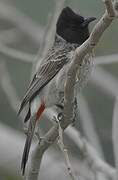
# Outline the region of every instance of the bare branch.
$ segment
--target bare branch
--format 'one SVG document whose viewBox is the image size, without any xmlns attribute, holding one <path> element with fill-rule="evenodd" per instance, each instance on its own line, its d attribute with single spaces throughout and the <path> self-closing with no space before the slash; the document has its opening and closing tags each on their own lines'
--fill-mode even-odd
<svg viewBox="0 0 118 180">
<path fill-rule="evenodd" d="M 111 18 L 115 17 L 115 12 L 113 6 L 111 6 L 111 4 L 109 0 L 103 0 L 104 4 L 105 2 L 106 10 L 107 12 L 109 17 Z"/>
<path fill-rule="evenodd" d="M 84 155 L 84 152 L 89 158 L 93 164 L 93 165 L 96 169 L 96 170 L 101 172 L 107 175 L 113 179 L 115 178 L 116 171 L 114 167 L 113 167 L 108 164 L 103 160 L 102 159 L 100 153 L 97 151 L 98 150 L 93 147 L 95 146 L 92 146 L 90 142 L 88 142 L 85 138 L 81 136 L 80 132 L 75 128 L 71 126 L 69 126 L 64 133 L 72 140 L 81 151 Z M 45 118 L 50 119 L 54 116 L 56 116 L 56 112 L 52 109 L 48 109 L 44 114 Z M 86 145 L 86 149 L 85 147 Z"/>
<path fill-rule="evenodd" d="M 76 145 L 81 151 L 85 157 L 86 157 L 92 162 L 92 166 L 96 169 L 96 171 L 100 172 L 106 175 L 112 179 L 115 180 L 116 172 L 115 168 L 113 167 L 103 160 L 102 159 L 101 157 L 95 148 L 83 137 L 81 135 L 78 130 L 77 131 L 74 127 L 70 126 L 66 129 L 65 133 Z M 46 111 L 44 115 L 46 119 L 52 118 L 53 115 L 56 115 L 54 110 L 52 109 L 50 109 Z M 38 146 L 39 148 L 39 145 Z"/>
<path fill-rule="evenodd" d="M 7 126 L 0 123 L 0 168 L 11 174 L 19 176 L 22 180 L 20 169 L 19 170 L 20 165 L 21 157 L 23 149 L 25 137 L 25 135 L 19 131 L 17 131 Z M 42 172 L 43 172 L 41 178 L 42 179 L 54 180 L 56 178 L 50 178 L 50 177 L 53 172 L 53 177 L 55 176 L 57 177 L 61 172 L 63 177 L 63 173 L 64 174 L 60 168 L 60 166 L 63 166 L 61 159 L 58 159 L 58 164 L 57 161 L 55 158 L 55 152 L 52 148 L 52 150 L 47 152 L 43 160 L 42 167 L 43 165 Z M 34 148 L 35 144 L 34 140 L 32 143 L 31 151 Z M 1 119 L 0 119 L 1 121 L 3 120 Z M 54 170 L 55 168 L 55 172 Z M 1 172 L 0 174 L 1 176 Z M 49 179 L 48 177 L 49 175 Z M 58 179 L 60 179 L 59 177 Z"/>
<path fill-rule="evenodd" d="M 82 137 L 78 131 L 73 127 L 69 126 L 65 132 L 74 143 L 76 144 L 83 154 L 85 154 L 86 157 L 89 158 L 93 165 L 93 166 L 96 170 L 96 171 L 104 173 L 106 175 L 112 179 L 116 180 L 115 179 L 116 174 L 116 170 L 111 166 L 104 161 L 99 157 L 99 155 L 92 145 L 87 141 L 86 140 L 86 139 Z"/>
</svg>

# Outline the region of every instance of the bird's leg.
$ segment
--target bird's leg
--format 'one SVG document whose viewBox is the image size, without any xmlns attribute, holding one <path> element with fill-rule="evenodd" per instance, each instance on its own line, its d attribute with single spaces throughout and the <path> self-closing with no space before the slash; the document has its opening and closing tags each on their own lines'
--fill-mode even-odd
<svg viewBox="0 0 118 180">
<path fill-rule="evenodd" d="M 41 139 L 40 133 L 41 135 L 39 124 L 37 125 L 39 126 L 36 126 L 35 134 L 37 138 L 39 141 L 40 143 Z"/>
<path fill-rule="evenodd" d="M 56 104 L 56 107 L 60 109 L 61 110 L 65 109 L 64 108 L 63 104 Z"/>
<path fill-rule="evenodd" d="M 64 107 L 63 104 L 56 104 L 56 108 L 57 106 L 59 110 L 60 110 L 62 111 L 58 113 L 57 118 L 60 122 L 63 118 L 63 111 Z"/>
<path fill-rule="evenodd" d="M 58 111 L 62 111 L 58 113 L 57 118 L 60 122 L 63 118 L 63 113 L 64 105 L 62 104 L 56 104 L 56 107 L 60 110 Z"/>
<path fill-rule="evenodd" d="M 64 104 L 64 95 L 61 99 L 61 101 L 57 104 L 56 105 L 57 109 L 58 107 L 60 111 L 61 109 L 61 111 L 62 112 L 58 113 L 57 118 L 60 122 L 63 118 L 63 114 Z M 73 114 L 73 118 L 72 125 L 74 125 L 77 118 L 77 113 L 78 109 L 77 98 L 75 98 L 74 103 Z"/>
<path fill-rule="evenodd" d="M 62 91 L 60 92 L 59 93 L 59 98 L 60 100 L 58 104 L 55 104 L 59 111 L 62 111 L 60 112 L 59 112 L 57 116 L 57 120 L 61 121 L 63 119 L 63 115 L 64 103 L 64 92 Z"/>
</svg>

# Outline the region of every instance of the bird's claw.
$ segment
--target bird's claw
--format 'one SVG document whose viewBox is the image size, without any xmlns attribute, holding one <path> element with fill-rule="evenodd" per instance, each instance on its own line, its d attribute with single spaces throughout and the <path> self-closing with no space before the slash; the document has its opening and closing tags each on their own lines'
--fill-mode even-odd
<svg viewBox="0 0 118 180">
<path fill-rule="evenodd" d="M 63 113 L 61 111 L 59 114 L 58 112 L 57 118 L 59 122 L 63 119 Z"/>
</svg>

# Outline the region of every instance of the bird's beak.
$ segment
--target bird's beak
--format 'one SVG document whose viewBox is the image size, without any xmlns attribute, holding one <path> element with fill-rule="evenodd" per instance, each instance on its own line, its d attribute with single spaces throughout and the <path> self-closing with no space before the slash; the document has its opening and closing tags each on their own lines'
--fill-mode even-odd
<svg viewBox="0 0 118 180">
<path fill-rule="evenodd" d="M 84 27 L 88 26 L 89 23 L 97 19 L 94 17 L 89 17 L 87 18 L 86 18 L 82 24 L 82 27 Z"/>
</svg>

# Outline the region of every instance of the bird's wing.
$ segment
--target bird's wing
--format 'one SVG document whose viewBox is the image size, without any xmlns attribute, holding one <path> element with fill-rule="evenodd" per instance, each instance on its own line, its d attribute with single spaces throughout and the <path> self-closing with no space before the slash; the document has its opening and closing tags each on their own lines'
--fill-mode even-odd
<svg viewBox="0 0 118 180">
<path fill-rule="evenodd" d="M 51 58 L 51 60 L 48 60 L 43 64 L 39 67 L 38 71 L 34 76 L 34 77 L 21 103 L 21 104 L 18 114 L 21 112 L 25 105 L 35 97 L 44 86 L 50 82 L 50 81 L 60 70 L 64 65 L 65 63 L 66 65 L 67 59 L 66 54 L 60 55 L 60 54 L 59 52 L 57 56 L 54 56 L 57 58 Z"/>
</svg>

